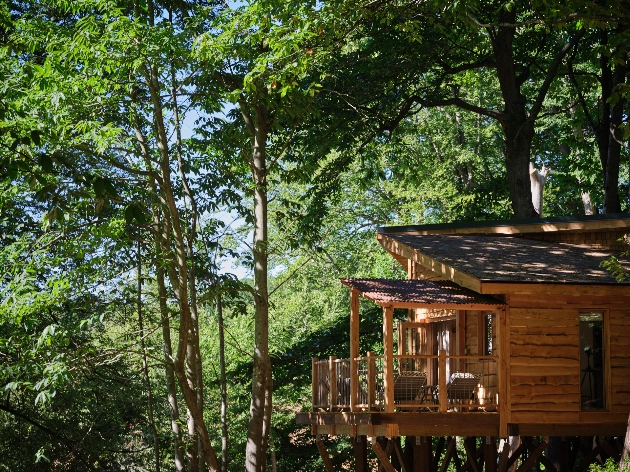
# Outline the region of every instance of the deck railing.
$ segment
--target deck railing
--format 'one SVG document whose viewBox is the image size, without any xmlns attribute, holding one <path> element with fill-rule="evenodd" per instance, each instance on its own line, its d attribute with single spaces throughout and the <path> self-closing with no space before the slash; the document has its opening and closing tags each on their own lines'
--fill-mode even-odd
<svg viewBox="0 0 630 472">
<path fill-rule="evenodd" d="M 369 351 L 368 356 L 355 358 L 355 372 L 351 371 L 351 359 L 338 359 L 334 357 L 325 360 L 313 359 L 312 374 L 313 411 L 375 411 L 393 411 L 387 408 L 387 399 L 393 402 L 393 408 L 399 411 L 497 411 L 499 399 L 497 368 L 498 358 L 494 356 L 447 356 L 443 350 L 439 355 L 393 355 L 393 385 L 386 385 L 384 358 Z M 353 375 L 356 379 L 356 391 L 352 393 Z"/>
</svg>

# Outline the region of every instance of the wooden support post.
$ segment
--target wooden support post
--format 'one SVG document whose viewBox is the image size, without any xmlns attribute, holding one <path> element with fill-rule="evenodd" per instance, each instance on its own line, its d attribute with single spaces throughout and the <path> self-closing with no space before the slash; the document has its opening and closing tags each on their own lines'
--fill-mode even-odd
<svg viewBox="0 0 630 472">
<path fill-rule="evenodd" d="M 414 472 L 430 472 L 432 457 L 432 436 L 416 436 L 416 440 L 414 446 Z"/>
<path fill-rule="evenodd" d="M 393 360 L 393 307 L 383 307 L 383 334 L 384 356 L 384 388 L 385 412 L 390 413 L 394 413 L 394 383 Z"/>
<path fill-rule="evenodd" d="M 457 345 L 457 355 L 461 356 L 466 355 L 466 332 L 465 334 L 466 326 L 466 310 L 458 310 L 456 317 L 457 317 L 457 327 L 456 331 Z M 458 370 L 464 371 L 465 366 L 465 359 L 458 359 Z"/>
<path fill-rule="evenodd" d="M 334 411 L 337 401 L 337 364 L 334 360 L 338 359 L 334 356 L 330 356 L 329 361 L 329 411 L 332 412 Z"/>
<path fill-rule="evenodd" d="M 367 371 L 368 391 L 367 393 L 368 411 L 371 411 L 373 406 L 375 402 L 375 379 L 376 369 L 373 350 L 367 353 Z"/>
<path fill-rule="evenodd" d="M 367 453 L 367 436 L 356 436 L 351 439 L 354 451 L 355 459 L 355 472 L 369 472 L 368 460 Z"/>
<path fill-rule="evenodd" d="M 334 467 L 324 444 L 319 435 L 316 438 L 316 444 L 321 456 L 325 466 L 327 472 L 334 472 Z"/>
<path fill-rule="evenodd" d="M 547 442 L 543 440 L 535 449 L 533 452 L 530 452 L 529 456 L 521 465 L 516 472 L 526 472 L 533 465 L 534 465 L 538 458 L 547 447 Z"/>
<path fill-rule="evenodd" d="M 509 341 L 508 332 L 506 311 L 503 309 L 498 311 L 498 327 L 499 361 L 498 375 L 499 415 L 499 437 L 507 440 L 508 434 L 508 423 L 509 419 L 508 402 L 509 354 Z"/>
<path fill-rule="evenodd" d="M 439 358 L 438 378 L 439 382 L 438 384 L 439 406 L 439 411 L 443 413 L 447 411 L 447 401 L 448 397 L 447 390 L 446 367 L 446 350 L 440 350 L 438 354 Z"/>
<path fill-rule="evenodd" d="M 372 447 L 383 469 L 387 472 L 397 472 L 390 462 L 388 456 L 386 452 L 377 441 L 372 441 Z"/>
<path fill-rule="evenodd" d="M 440 467 L 439 472 L 447 472 L 449 464 L 455 453 L 456 455 L 456 441 L 455 437 L 451 437 L 449 440 L 446 452 L 442 463 Z"/>
<path fill-rule="evenodd" d="M 484 439 L 484 456 L 485 472 L 497 472 L 497 449 L 496 438 L 492 436 L 485 436 Z"/>
<path fill-rule="evenodd" d="M 485 337 L 486 332 L 485 325 L 485 312 L 481 310 L 477 312 L 477 355 L 480 356 L 485 355 L 486 340 Z"/>
<path fill-rule="evenodd" d="M 312 360 L 312 410 L 316 412 L 316 407 L 322 403 L 319 401 L 319 384 L 317 363 L 319 359 L 314 357 Z"/>
<path fill-rule="evenodd" d="M 570 444 L 566 437 L 560 437 L 559 458 L 559 468 L 560 472 L 570 472 L 569 461 Z"/>
<path fill-rule="evenodd" d="M 358 398 L 358 380 L 357 363 L 356 358 L 359 357 L 359 337 L 360 327 L 359 304 L 359 292 L 353 288 L 351 292 L 350 329 L 350 411 L 355 411 L 359 410 L 356 406 Z"/>
<path fill-rule="evenodd" d="M 475 455 L 476 449 L 476 442 L 474 437 L 466 437 L 464 441 L 464 445 L 468 460 L 473 472 L 481 472 L 478 467 Z"/>
</svg>

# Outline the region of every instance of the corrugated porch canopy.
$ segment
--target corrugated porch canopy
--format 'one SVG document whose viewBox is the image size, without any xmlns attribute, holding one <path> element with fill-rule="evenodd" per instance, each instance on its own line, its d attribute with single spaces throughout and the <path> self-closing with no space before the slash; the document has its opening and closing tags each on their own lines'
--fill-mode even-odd
<svg viewBox="0 0 630 472">
<path fill-rule="evenodd" d="M 363 296 L 381 306 L 390 306 L 396 308 L 445 308 L 468 309 L 496 309 L 506 304 L 491 296 L 480 294 L 449 281 L 413 280 L 367 279 L 352 279 L 348 278 L 340 280 L 343 284 L 361 293 Z"/>
</svg>

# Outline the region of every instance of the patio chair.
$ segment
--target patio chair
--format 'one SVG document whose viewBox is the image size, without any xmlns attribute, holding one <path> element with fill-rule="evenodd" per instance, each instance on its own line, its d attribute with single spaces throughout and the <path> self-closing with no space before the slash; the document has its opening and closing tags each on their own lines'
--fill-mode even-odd
<svg viewBox="0 0 630 472">
<path fill-rule="evenodd" d="M 394 376 L 394 404 L 415 403 L 423 403 L 425 400 L 426 392 L 427 376 L 425 372 L 415 371 L 403 371 Z"/>
<path fill-rule="evenodd" d="M 460 404 L 474 399 L 481 378 L 481 374 L 461 372 L 459 371 L 452 374 L 447 384 L 447 396 L 449 403 L 456 403 Z"/>
</svg>

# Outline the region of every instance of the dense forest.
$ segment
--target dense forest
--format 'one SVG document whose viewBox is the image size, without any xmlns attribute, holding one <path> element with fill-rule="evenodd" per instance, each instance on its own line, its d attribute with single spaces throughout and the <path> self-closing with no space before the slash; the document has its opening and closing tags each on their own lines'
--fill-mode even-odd
<svg viewBox="0 0 630 472">
<path fill-rule="evenodd" d="M 0 13 L 0 469 L 9 471 L 176 470 L 320 471 L 323 466 L 310 430 L 295 425 L 295 413 L 309 410 L 311 357 L 348 354 L 349 296 L 339 277 L 406 277 L 405 273 L 376 242 L 374 228 L 386 225 L 627 212 L 630 208 L 630 3 L 623 1 L 357 1 L 315 2 L 260 0 L 241 2 L 133 0 L 2 1 Z M 381 339 L 380 310 L 366 302 L 362 309 L 362 349 L 377 349 Z M 349 449 L 339 440 L 329 449 L 338 467 L 350 460 Z"/>
</svg>

